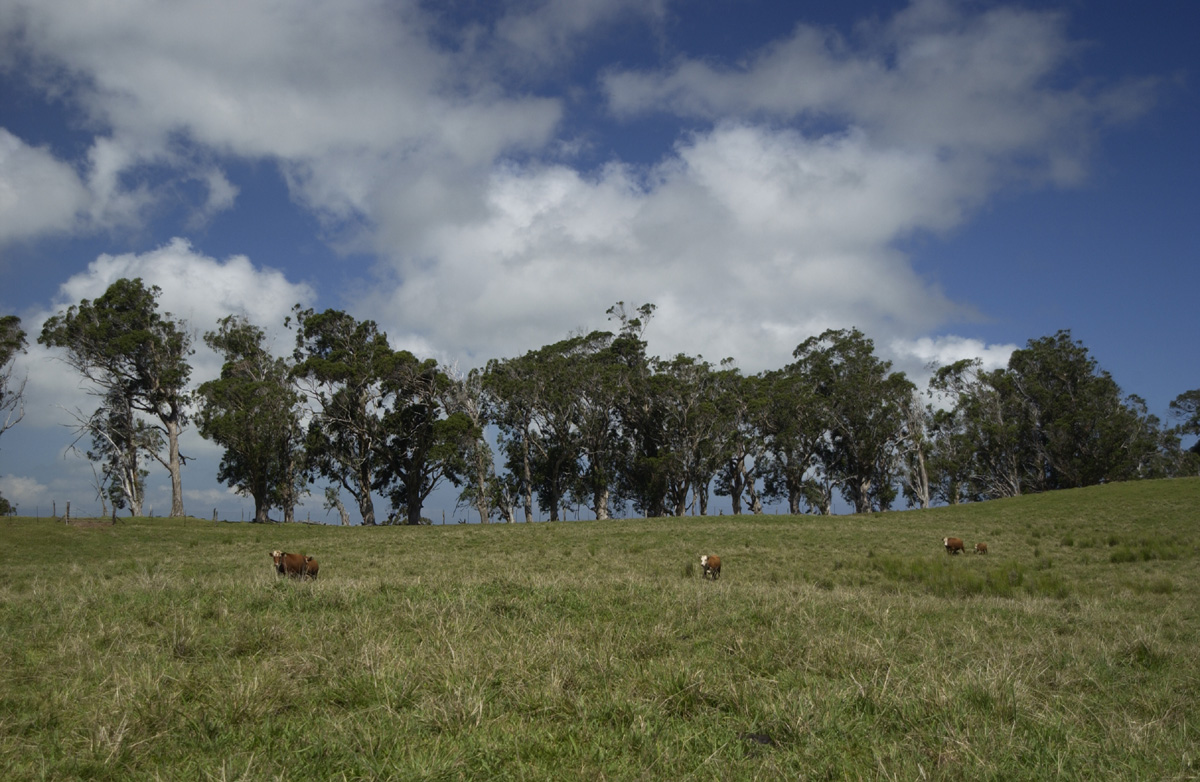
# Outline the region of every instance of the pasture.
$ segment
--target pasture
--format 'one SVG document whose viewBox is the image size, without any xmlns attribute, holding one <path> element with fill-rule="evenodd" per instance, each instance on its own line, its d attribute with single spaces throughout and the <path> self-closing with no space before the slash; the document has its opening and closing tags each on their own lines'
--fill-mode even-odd
<svg viewBox="0 0 1200 782">
<path fill-rule="evenodd" d="M 0 585 L 0 770 L 5 780 L 32 779 L 548 779 L 1192 779 L 1200 771 L 1200 478 L 1120 484 L 950 508 L 860 516 L 754 516 L 470 526 L 351 528 L 123 518 L 114 526 L 68 526 L 48 520 L 0 519 L 5 555 Z M 316 582 L 276 578 L 269 553 L 275 548 L 315 555 L 322 566 Z M 946 535 L 989 543 L 989 554 L 948 556 L 941 544 Z M 698 557 L 718 553 L 724 566 L 719 581 L 702 580 Z"/>
</svg>

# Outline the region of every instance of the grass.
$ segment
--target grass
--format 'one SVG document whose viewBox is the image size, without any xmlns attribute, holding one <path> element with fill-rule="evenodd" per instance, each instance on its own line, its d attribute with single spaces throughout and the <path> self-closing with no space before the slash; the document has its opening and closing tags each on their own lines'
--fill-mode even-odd
<svg viewBox="0 0 1200 782">
<path fill-rule="evenodd" d="M 0 590 L 0 767 L 4 779 L 1006 779 L 1190 779 L 1200 775 L 1200 543 L 1200 479 L 1122 484 L 929 511 L 821 518 L 768 516 L 373 529 L 138 519 L 93 528 L 26 519 L 0 519 L 8 556 Z M 306 551 L 322 563 L 318 582 L 277 581 L 268 556 L 273 548 Z M 940 546 L 945 534 L 989 542 L 989 555 L 947 556 Z M 715 584 L 699 578 L 701 552 L 720 553 L 724 572 Z"/>
</svg>

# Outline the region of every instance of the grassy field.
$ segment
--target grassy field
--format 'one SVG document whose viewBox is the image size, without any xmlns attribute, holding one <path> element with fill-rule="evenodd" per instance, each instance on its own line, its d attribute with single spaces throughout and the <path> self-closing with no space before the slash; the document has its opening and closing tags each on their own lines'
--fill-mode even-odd
<svg viewBox="0 0 1200 782">
<path fill-rule="evenodd" d="M 0 778 L 15 779 L 900 779 L 1196 779 L 1200 772 L 1200 479 L 1122 484 L 930 511 L 832 517 L 751 516 L 477 526 L 353 528 L 142 519 L 95 527 L 16 518 L 0 520 L 6 556 L 0 583 Z M 308 552 L 322 563 L 319 582 L 277 580 L 268 555 L 273 548 Z M 947 556 L 940 545 L 945 534 L 990 544 L 989 555 Z M 701 580 L 697 556 L 718 553 L 725 564 L 720 582 Z"/>
</svg>

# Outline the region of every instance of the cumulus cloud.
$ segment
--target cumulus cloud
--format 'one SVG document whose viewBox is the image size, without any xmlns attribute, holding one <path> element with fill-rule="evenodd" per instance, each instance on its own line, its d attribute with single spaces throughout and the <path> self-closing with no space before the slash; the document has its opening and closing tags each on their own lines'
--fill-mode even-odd
<svg viewBox="0 0 1200 782">
<path fill-rule="evenodd" d="M 35 511 L 48 495 L 47 487 L 34 478 L 11 475 L 0 476 L 0 494 L 11 503 L 17 506 L 17 511 L 22 515 L 34 515 Z M 43 509 L 47 515 L 51 512 L 48 505 Z"/>
<path fill-rule="evenodd" d="M 106 212 L 125 216 L 144 203 L 145 188 L 124 186 L 121 175 L 150 164 L 194 169 L 187 150 L 196 147 L 251 159 L 265 158 L 281 163 L 307 204 L 324 214 L 343 218 L 370 210 L 369 195 L 396 174 L 435 166 L 466 169 L 487 164 L 506 150 L 544 145 L 561 116 L 558 101 L 505 90 L 426 38 L 429 22 L 417 3 L 381 3 L 357 0 L 332 5 L 311 0 L 287 4 L 198 0 L 165 4 L 143 0 L 86 13 L 68 0 L 17 2 L 12 13 L 0 15 L 0 38 L 47 74 L 53 90 L 70 93 L 92 123 L 103 129 L 90 154 L 92 187 Z M 209 209 L 227 198 L 221 187 L 210 189 Z"/>
<path fill-rule="evenodd" d="M 87 189 L 73 169 L 59 160 L 46 148 L 29 146 L 5 129 L 0 128 L 0 245 L 16 240 L 26 239 L 49 233 L 65 233 L 76 226 L 88 201 Z"/>
<path fill-rule="evenodd" d="M 940 227 L 960 204 L 952 183 L 929 186 L 931 160 L 919 154 L 873 149 L 859 132 L 814 140 L 792 131 L 729 123 L 690 138 L 659 166 L 648 172 L 613 164 L 591 179 L 563 166 L 504 167 L 492 176 L 485 191 L 487 218 L 429 234 L 415 256 L 438 259 L 420 270 L 404 267 L 405 285 L 381 291 L 367 305 L 391 333 L 403 334 L 415 322 L 429 324 L 429 345 L 472 345 L 484 355 L 504 355 L 539 346 L 575 327 L 603 327 L 603 312 L 617 300 L 655 303 L 660 307 L 649 334 L 654 348 L 667 356 L 676 352 L 703 353 L 714 359 L 733 356 L 753 370 L 780 365 L 803 338 L 829 327 L 857 326 L 869 330 L 897 329 L 913 334 L 951 318 L 971 314 L 920 279 L 889 243 L 915 229 Z M 487 327 L 496 322 L 520 324 L 506 331 Z M 446 319 L 447 294 L 458 317 Z"/>
<path fill-rule="evenodd" d="M 97 131 L 85 168 L 95 223 L 135 222 L 155 200 L 154 178 L 130 175 L 151 166 L 206 185 L 196 220 L 236 206 L 237 188 L 219 168 L 230 157 L 278 164 L 297 203 L 319 217 L 338 248 L 378 259 L 363 290 L 338 290 L 359 317 L 375 317 L 398 345 L 470 364 L 540 346 L 578 327 L 603 327 L 603 312 L 617 300 L 660 306 L 648 336 L 655 351 L 737 357 L 748 370 L 780 365 L 803 338 L 829 327 L 853 326 L 908 341 L 962 324 L 975 315 L 968 304 L 949 300 L 895 248 L 915 234 L 951 232 L 1006 184 L 1078 182 L 1095 128 L 1144 111 L 1146 99 L 1128 85 L 1095 87 L 1062 76 L 1076 49 L 1059 14 L 996 5 L 983 8 L 940 0 L 916 0 L 896 14 L 844 33 L 802 24 L 737 62 L 685 57 L 654 69 L 613 68 L 596 72 L 613 115 L 632 124 L 651 114 L 686 120 L 690 128 L 648 166 L 613 160 L 585 171 L 562 159 L 564 119 L 593 81 L 564 84 L 578 49 L 623 19 L 662 24 L 668 5 L 606 0 L 511 3 L 466 20 L 457 5 L 443 15 L 418 2 L 275 3 L 187 0 L 166 4 L 137 0 L 91 15 L 67 0 L 38 0 L 0 18 L 0 34 L 78 106 Z M 181 280 L 204 274 L 212 264 L 176 246 L 140 256 L 105 256 L 63 294 L 132 268 Z M 164 306 L 190 318 L 194 303 L 164 295 Z M 239 264 L 230 259 L 216 278 L 232 278 Z M 236 303 L 218 289 L 222 312 Z M 537 93 L 534 85 L 555 84 L 558 92 Z"/>
<path fill-rule="evenodd" d="M 1099 124 L 1123 120 L 1142 113 L 1153 98 L 1153 81 L 1099 88 L 1061 82 L 1056 77 L 1079 49 L 1066 36 L 1063 14 L 999 6 L 981 12 L 949 0 L 916 0 L 885 23 L 861 25 L 854 40 L 833 31 L 799 24 L 790 35 L 758 51 L 746 63 L 724 64 L 686 58 L 665 69 L 652 71 L 610 70 L 603 79 L 611 110 L 622 117 L 664 112 L 712 120 L 737 116 L 861 127 L 878 145 L 925 150 L 946 160 L 962 156 L 972 165 L 1001 164 L 1006 170 L 1021 162 L 1021 172 L 1066 184 L 1078 180 L 1093 129 Z M 994 165 L 977 173 L 997 174 Z"/>
</svg>

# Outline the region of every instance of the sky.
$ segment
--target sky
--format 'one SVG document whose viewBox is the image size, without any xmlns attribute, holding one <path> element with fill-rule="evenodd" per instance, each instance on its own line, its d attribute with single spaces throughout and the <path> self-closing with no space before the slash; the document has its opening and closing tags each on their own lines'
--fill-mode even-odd
<svg viewBox="0 0 1200 782">
<path fill-rule="evenodd" d="M 25 418 L 0 439 L 0 492 L 26 514 L 99 512 L 90 463 L 72 448 L 72 412 L 96 406 L 76 374 L 35 341 L 45 319 L 129 276 L 161 288 L 161 308 L 187 323 L 194 337 L 193 384 L 218 376 L 220 363 L 201 339 L 226 314 L 241 314 L 268 331 L 274 351 L 289 354 L 295 337 L 282 325 L 293 306 L 335 308 L 378 323 L 392 345 L 464 370 L 550 344 L 580 330 L 616 329 L 604 314 L 616 302 L 657 306 L 645 335 L 651 355 L 733 358 L 745 374 L 783 367 L 802 340 L 830 328 L 859 328 L 874 340 L 878 354 L 923 386 L 931 365 L 973 356 L 997 367 L 1026 342 L 1067 329 L 1121 386 L 1164 420 L 1176 395 L 1200 387 L 1200 262 L 1200 48 L 1200 3 L 1055 0 L 1016 2 L 849 0 L 523 0 L 511 2 L 376 0 L 174 0 L 0 0 L 0 314 L 18 314 L 32 344 L 13 369 L 26 381 Z M 239 519 L 254 506 L 215 480 L 221 450 L 190 428 L 183 438 L 185 507 L 192 516 Z M 146 506 L 160 516 L 171 506 L 164 470 L 152 468 Z M 425 510 L 432 519 L 467 517 L 445 490 Z M 318 492 L 296 515 L 329 522 Z"/>
</svg>

